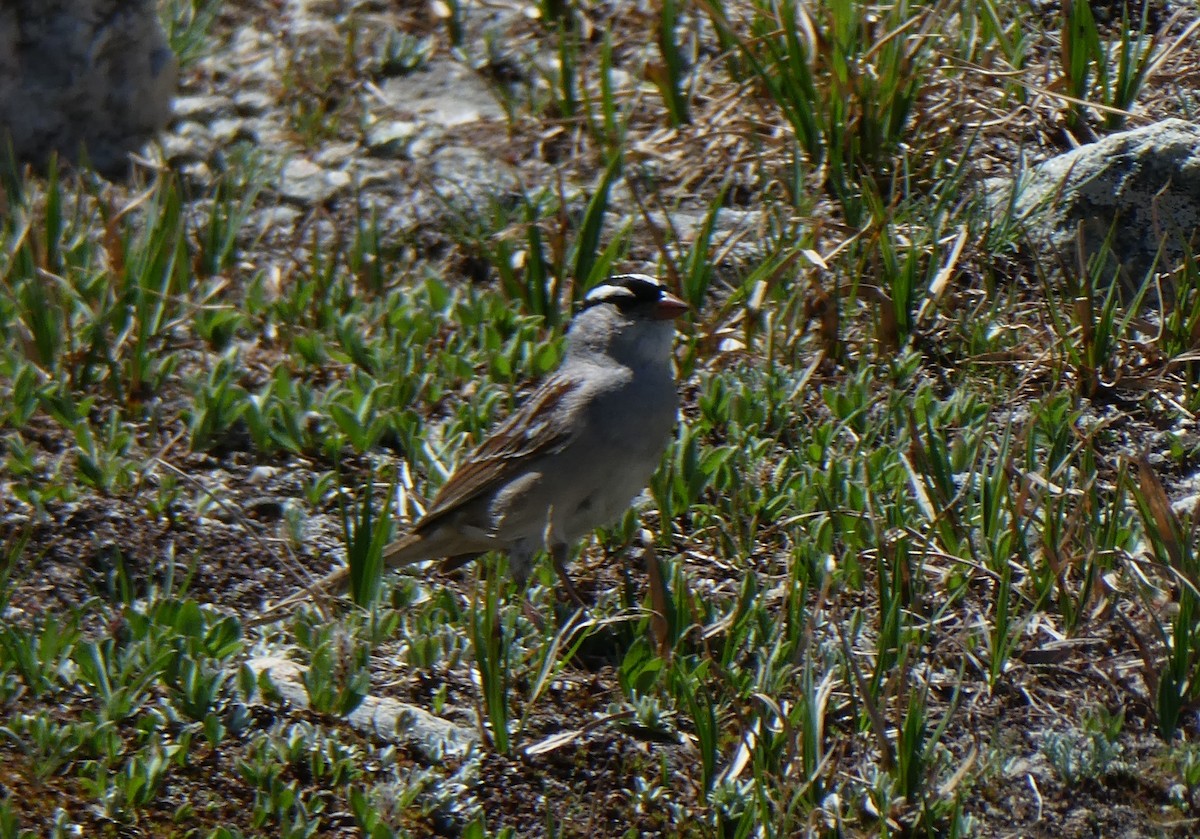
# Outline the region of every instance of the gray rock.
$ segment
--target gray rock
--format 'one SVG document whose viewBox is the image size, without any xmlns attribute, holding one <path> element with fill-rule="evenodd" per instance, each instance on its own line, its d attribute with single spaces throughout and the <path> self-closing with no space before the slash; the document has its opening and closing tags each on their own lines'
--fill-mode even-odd
<svg viewBox="0 0 1200 839">
<path fill-rule="evenodd" d="M 220 146 L 227 146 L 239 140 L 254 142 L 256 138 L 253 133 L 247 130 L 246 121 L 239 118 L 222 118 L 213 120 L 208 126 L 215 143 Z"/>
<path fill-rule="evenodd" d="M 183 130 L 163 135 L 161 144 L 162 158 L 171 165 L 177 167 L 187 163 L 205 161 L 211 153 L 213 144 L 213 137 L 200 123 L 187 123 Z"/>
<path fill-rule="evenodd" d="M 728 256 L 742 262 L 761 257 L 763 249 L 761 244 L 768 221 L 766 213 L 761 210 L 747 210 L 724 207 L 717 213 L 712 229 L 711 244 L 715 249 L 726 252 Z M 649 212 L 650 221 L 661 230 L 673 231 L 675 241 L 689 244 L 696 239 L 707 219 L 709 208 L 705 206 L 689 206 L 685 205 L 673 209 L 669 214 L 656 211 Z"/>
<path fill-rule="evenodd" d="M 178 167 L 188 163 L 194 163 L 204 160 L 206 152 L 205 146 L 200 145 L 194 138 L 182 136 L 182 134 L 167 134 L 162 139 L 162 158 L 172 166 Z"/>
<path fill-rule="evenodd" d="M 353 165 L 361 147 L 355 142 L 329 142 L 314 154 L 313 161 L 319 165 L 326 168 Z"/>
<path fill-rule="evenodd" d="M 197 189 L 206 189 L 211 186 L 215 178 L 213 171 L 205 161 L 188 161 L 177 166 L 177 170 L 184 182 Z"/>
<path fill-rule="evenodd" d="M 394 161 L 383 159 L 361 159 L 355 160 L 355 176 L 358 184 L 364 193 L 371 191 L 391 190 L 404 176 L 403 171 L 404 167 Z"/>
<path fill-rule="evenodd" d="M 1176 269 L 1184 256 L 1184 242 L 1200 245 L 1195 239 L 1200 227 L 1200 127 L 1176 118 L 1112 136 L 1046 161 L 992 191 L 990 201 L 997 216 L 1011 212 L 1022 223 L 1035 246 L 1048 247 L 1077 269 L 1076 247 L 1080 236 L 1088 259 L 1099 252 L 1110 235 L 1114 262 L 1104 270 L 1109 280 L 1117 276 L 1123 288 L 1130 291 L 1139 288 L 1151 270 L 1167 273 Z M 1154 265 L 1161 245 L 1162 256 Z"/>
<path fill-rule="evenodd" d="M 431 180 L 443 197 L 455 206 L 480 206 L 485 199 L 518 190 L 520 185 L 518 173 L 513 166 L 473 147 L 456 145 L 442 147 L 432 154 L 430 161 Z"/>
<path fill-rule="evenodd" d="M 422 70 L 387 80 L 381 89 L 386 103 L 402 114 L 447 127 L 469 124 L 483 120 L 504 119 L 505 114 L 487 82 L 476 72 L 456 61 L 440 59 L 432 61 Z"/>
<path fill-rule="evenodd" d="M 327 170 L 313 162 L 302 158 L 293 158 L 283 168 L 279 185 L 279 193 L 285 199 L 306 206 L 324 204 L 350 184 L 352 178 L 346 172 L 338 170 Z"/>
<path fill-rule="evenodd" d="M 154 0 L 6 0 L 0 7 L 0 141 L 11 144 L 16 159 L 42 166 L 53 152 L 76 162 L 83 148 L 92 165 L 103 174 L 118 175 L 128 169 L 128 158 L 165 126 L 171 115 L 170 100 L 176 84 L 176 62 L 157 17 Z"/>
<path fill-rule="evenodd" d="M 255 116 L 268 112 L 275 107 L 276 98 L 263 91 L 238 91 L 234 98 L 234 104 L 238 114 L 244 116 Z"/>
<path fill-rule="evenodd" d="M 302 216 L 302 211 L 294 207 L 286 205 L 277 205 L 252 212 L 248 221 L 249 228 L 261 235 L 276 233 L 289 237 L 294 233 L 295 227 Z"/>
<path fill-rule="evenodd" d="M 173 104 L 173 114 L 176 119 L 195 121 L 204 121 L 229 113 L 232 108 L 233 104 L 228 97 L 220 95 L 190 95 L 176 97 Z"/>
<path fill-rule="evenodd" d="M 388 120 L 375 123 L 366 130 L 365 141 L 367 149 L 374 156 L 386 158 L 399 158 L 405 155 L 409 141 L 417 134 L 418 124 L 412 121 Z"/>
<path fill-rule="evenodd" d="M 347 716 L 347 722 L 361 733 L 409 747 L 429 761 L 439 761 L 447 757 L 463 757 L 478 746 L 479 736 L 474 730 L 458 726 L 421 708 L 384 697 L 367 696 L 357 708 Z M 265 673 L 282 698 L 296 708 L 308 708 L 308 695 L 303 683 L 304 668 L 289 659 L 266 656 L 249 660 L 247 664 L 257 676 Z"/>
</svg>

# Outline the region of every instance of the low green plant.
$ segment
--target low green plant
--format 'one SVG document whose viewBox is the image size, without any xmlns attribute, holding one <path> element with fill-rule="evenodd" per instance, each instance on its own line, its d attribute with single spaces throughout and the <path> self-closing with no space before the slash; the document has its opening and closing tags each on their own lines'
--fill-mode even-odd
<svg viewBox="0 0 1200 839">
<path fill-rule="evenodd" d="M 856 226 L 865 215 L 862 185 L 871 180 L 870 191 L 880 192 L 895 173 L 890 168 L 923 86 L 926 66 L 932 59 L 933 32 L 944 12 L 941 7 L 914 7 L 907 3 L 894 4 L 879 16 L 863 16 L 856 5 L 846 0 L 819 4 L 813 11 L 790 0 L 764 0 L 754 3 L 748 34 L 732 29 L 729 15 L 718 0 L 706 0 L 701 6 L 723 38 L 736 44 L 750 75 L 791 126 L 797 142 L 813 167 L 824 167 L 826 190 L 839 201 L 850 223 Z"/>
<path fill-rule="evenodd" d="M 11 796 L 7 795 L 0 802 L 0 839 L 32 839 L 36 834 L 31 830 L 22 830 Z"/>
<path fill-rule="evenodd" d="M 383 550 L 390 540 L 392 531 L 388 500 L 392 497 L 395 484 L 395 480 L 384 495 L 385 500 L 376 510 L 373 489 L 369 484 L 363 491 L 357 516 L 352 515 L 352 508 L 348 499 L 341 497 L 342 521 L 349 575 L 351 599 L 359 606 L 369 607 L 378 600 L 383 570 Z"/>
<path fill-rule="evenodd" d="M 1188 808 L 1194 808 L 1197 802 L 1197 791 L 1200 787 L 1200 748 L 1194 743 L 1177 743 L 1173 747 L 1169 755 L 1183 787 L 1184 796 L 1179 803 Z M 1171 797 L 1176 798 L 1173 791 Z"/>
<path fill-rule="evenodd" d="M 1068 732 L 1052 732 L 1046 735 L 1042 750 L 1061 780 L 1069 786 L 1077 786 L 1085 781 L 1099 779 L 1118 771 L 1123 771 L 1125 766 L 1121 760 L 1124 750 L 1118 740 L 1124 723 L 1124 712 L 1109 713 L 1106 709 L 1097 708 L 1084 717 L 1082 729 Z"/>
<path fill-rule="evenodd" d="M 374 62 L 379 74 L 386 77 L 403 76 L 419 69 L 426 64 L 433 52 L 433 40 L 429 37 L 416 35 L 390 27 L 379 42 L 376 51 Z"/>
<path fill-rule="evenodd" d="M 159 16 L 163 23 L 171 49 L 181 68 L 188 68 L 208 51 L 208 36 L 222 8 L 219 0 L 167 0 L 159 5 Z"/>
<path fill-rule="evenodd" d="M 513 610 L 502 607 L 503 580 L 499 573 L 492 569 L 481 590 L 477 589 L 469 614 L 470 639 L 478 674 L 483 719 L 488 721 L 487 733 L 493 747 L 499 754 L 510 754 L 512 747 L 510 725 L 509 692 L 514 681 L 513 636 L 515 627 Z"/>
<path fill-rule="evenodd" d="M 203 451 L 226 443 L 237 430 L 240 422 L 251 404 L 251 400 L 245 390 L 237 382 L 239 374 L 237 358 L 235 352 L 227 351 L 213 366 L 204 380 L 195 382 L 193 402 L 186 414 L 188 426 L 190 447 L 195 451 Z"/>
<path fill-rule="evenodd" d="M 61 723 L 52 719 L 45 710 L 30 714 L 21 714 L 9 719 L 6 725 L 0 727 L 0 734 L 25 755 L 33 769 L 35 777 L 42 782 L 57 774 L 80 755 L 86 738 L 86 726 L 78 723 Z"/>
<path fill-rule="evenodd" d="M 368 694 L 370 686 L 370 671 L 368 665 L 371 648 L 369 643 L 359 639 L 353 631 L 355 624 L 341 625 L 323 622 L 318 614 L 305 611 L 298 614 L 293 622 L 293 631 L 297 642 L 307 654 L 308 666 L 303 675 L 303 683 L 312 709 L 320 713 L 347 715 L 357 708 Z"/>
<path fill-rule="evenodd" d="M 236 770 L 243 780 L 256 791 L 251 822 L 258 829 L 270 824 L 283 836 L 300 838 L 317 835 L 322 828 L 328 799 L 293 777 L 297 771 L 316 772 L 320 780 L 340 783 L 356 779 L 359 773 L 354 764 L 354 752 L 340 747 L 322 732 L 306 724 L 299 723 L 289 726 L 278 725 L 270 731 L 261 733 L 248 744 L 244 758 L 237 761 Z"/>
<path fill-rule="evenodd" d="M 72 672 L 70 662 L 82 635 L 76 616 L 60 618 L 52 614 L 32 627 L 22 627 L 6 622 L 0 626 L 0 650 L 6 670 L 13 672 L 22 679 L 26 691 L 35 699 L 62 690 L 69 684 Z"/>
<path fill-rule="evenodd" d="M 1171 741 L 1177 733 L 1182 713 L 1200 694 L 1197 664 L 1200 660 L 1200 600 L 1195 581 L 1200 577 L 1194 553 L 1182 522 L 1171 506 L 1165 489 L 1157 473 L 1145 457 L 1141 455 L 1134 465 L 1137 480 L 1131 482 L 1130 491 L 1137 508 L 1149 548 L 1170 580 L 1177 581 L 1180 587 L 1178 608 L 1169 621 L 1155 619 L 1154 628 L 1165 649 L 1163 657 L 1153 657 L 1143 651 L 1143 657 L 1155 703 L 1158 733 L 1165 740 Z M 1149 596 L 1148 592 L 1142 592 L 1143 598 Z"/>
<path fill-rule="evenodd" d="M 1115 40 L 1104 40 L 1089 2 L 1085 0 L 1067 0 L 1063 5 L 1060 43 L 1062 74 L 1067 90 L 1074 99 L 1067 106 L 1069 128 L 1081 128 L 1086 124 L 1091 101 L 1104 106 L 1104 128 L 1117 131 L 1125 125 L 1126 113 L 1136 100 L 1159 53 L 1159 39 L 1170 26 L 1151 36 L 1148 31 L 1148 11 L 1143 7 L 1140 21 L 1135 29 L 1130 19 L 1128 7 L 1123 6 Z"/>
<path fill-rule="evenodd" d="M 75 647 L 72 657 L 80 683 L 85 684 L 97 701 L 99 719 L 115 722 L 119 722 L 137 714 L 150 699 L 150 687 L 163 673 L 173 657 L 173 652 L 156 638 L 147 638 L 140 642 L 125 644 L 111 638 L 98 641 L 81 641 Z"/>
<path fill-rule="evenodd" d="M 677 127 L 691 122 L 686 79 L 687 66 L 694 63 L 694 57 L 689 62 L 684 53 L 685 39 L 680 38 L 679 28 L 681 7 L 678 0 L 665 0 L 661 5 L 656 27 L 657 42 L 661 63 L 647 67 L 647 73 L 660 92 L 667 109 L 671 126 Z"/>
</svg>

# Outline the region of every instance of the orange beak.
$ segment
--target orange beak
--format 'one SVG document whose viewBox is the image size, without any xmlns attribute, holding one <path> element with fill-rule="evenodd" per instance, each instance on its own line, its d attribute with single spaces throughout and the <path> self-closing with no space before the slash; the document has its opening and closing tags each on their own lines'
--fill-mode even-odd
<svg viewBox="0 0 1200 839">
<path fill-rule="evenodd" d="M 668 292 L 664 291 L 654 310 L 654 318 L 660 320 L 670 320 L 678 317 L 689 310 L 688 305 L 682 300 L 676 296 Z"/>
</svg>

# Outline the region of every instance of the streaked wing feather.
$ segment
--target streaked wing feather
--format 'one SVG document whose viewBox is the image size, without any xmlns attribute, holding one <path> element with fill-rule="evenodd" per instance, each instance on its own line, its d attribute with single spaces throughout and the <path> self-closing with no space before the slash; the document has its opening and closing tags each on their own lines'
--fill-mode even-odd
<svg viewBox="0 0 1200 839">
<path fill-rule="evenodd" d="M 499 485 L 511 480 L 515 473 L 527 467 L 527 458 L 562 448 L 572 436 L 572 432 L 562 430 L 563 424 L 550 422 L 563 403 L 580 384 L 553 376 L 531 396 L 529 400 L 468 455 L 438 492 L 430 507 L 413 529 L 421 530 Z"/>
</svg>

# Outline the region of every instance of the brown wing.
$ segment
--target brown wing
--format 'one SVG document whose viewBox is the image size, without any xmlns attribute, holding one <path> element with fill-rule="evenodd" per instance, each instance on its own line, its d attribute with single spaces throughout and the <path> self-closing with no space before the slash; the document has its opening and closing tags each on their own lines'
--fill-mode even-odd
<svg viewBox="0 0 1200 839">
<path fill-rule="evenodd" d="M 518 411 L 513 414 L 464 459 L 436 495 L 429 509 L 413 528 L 418 532 L 494 488 L 508 481 L 525 466 L 527 458 L 561 449 L 574 434 L 558 423 L 552 423 L 551 418 L 557 416 L 564 402 L 580 385 L 554 376 L 543 384 Z"/>
</svg>

